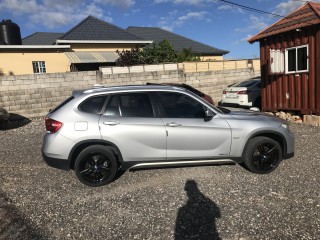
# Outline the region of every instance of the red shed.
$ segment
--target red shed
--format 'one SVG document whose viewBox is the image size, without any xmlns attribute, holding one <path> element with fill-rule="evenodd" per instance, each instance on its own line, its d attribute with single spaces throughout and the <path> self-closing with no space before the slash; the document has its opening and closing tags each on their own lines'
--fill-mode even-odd
<svg viewBox="0 0 320 240">
<path fill-rule="evenodd" d="M 320 3 L 308 2 L 290 14 L 259 33 L 248 40 L 251 43 L 258 41 L 260 42 L 261 75 L 262 83 L 262 111 L 274 111 L 281 110 L 296 111 L 305 114 L 313 114 L 320 115 Z"/>
</svg>

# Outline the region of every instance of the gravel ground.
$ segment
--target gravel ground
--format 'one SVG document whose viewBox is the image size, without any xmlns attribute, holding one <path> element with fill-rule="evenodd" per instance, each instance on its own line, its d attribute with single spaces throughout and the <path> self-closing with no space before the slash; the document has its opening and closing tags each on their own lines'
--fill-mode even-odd
<svg viewBox="0 0 320 240">
<path fill-rule="evenodd" d="M 68 172 L 49 167 L 43 162 L 40 151 L 44 129 L 42 119 L 24 123 L 10 125 L 0 132 L 0 239 L 178 239 L 320 239 L 320 183 L 319 179 L 320 141 L 320 128 L 295 124 L 291 127 L 296 135 L 296 156 L 292 159 L 283 162 L 275 172 L 267 175 L 255 175 L 237 165 L 227 165 L 215 166 L 128 171 L 110 185 L 98 188 L 89 188 L 79 182 L 72 171 Z"/>
</svg>

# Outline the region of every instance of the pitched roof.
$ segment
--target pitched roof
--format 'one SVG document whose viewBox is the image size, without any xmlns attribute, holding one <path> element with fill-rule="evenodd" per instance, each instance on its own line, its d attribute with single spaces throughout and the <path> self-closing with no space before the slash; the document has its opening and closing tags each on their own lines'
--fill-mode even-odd
<svg viewBox="0 0 320 240">
<path fill-rule="evenodd" d="M 308 2 L 287 16 L 283 18 L 269 27 L 260 32 L 256 35 L 247 40 L 252 43 L 264 38 L 281 33 L 286 32 L 308 26 L 313 25 L 320 24 L 320 3 Z"/>
<path fill-rule="evenodd" d="M 171 42 L 175 50 L 179 51 L 185 48 L 191 48 L 192 52 L 203 55 L 223 55 L 228 53 L 228 51 L 223 50 L 204 44 L 190 39 L 174 33 L 159 28 L 153 27 L 128 27 L 126 30 L 131 33 L 145 39 L 152 40 L 156 43 L 158 43 L 165 39 Z"/>
<path fill-rule="evenodd" d="M 123 29 L 119 27 L 101 20 L 91 16 L 89 16 L 58 39 L 63 40 L 73 40 L 92 41 L 96 40 L 97 41 L 108 41 L 112 40 L 129 41 L 141 41 L 145 40 L 137 36 L 130 33 Z"/>
<path fill-rule="evenodd" d="M 60 33 L 42 32 L 37 32 L 33 34 L 26 37 L 22 39 L 22 44 L 25 45 L 51 45 L 55 44 L 57 38 L 61 37 L 64 33 Z"/>
</svg>

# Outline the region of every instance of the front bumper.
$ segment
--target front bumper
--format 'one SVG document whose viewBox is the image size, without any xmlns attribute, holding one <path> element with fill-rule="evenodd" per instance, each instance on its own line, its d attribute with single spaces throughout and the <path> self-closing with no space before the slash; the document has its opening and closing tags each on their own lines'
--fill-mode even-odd
<svg viewBox="0 0 320 240">
<path fill-rule="evenodd" d="M 286 151 L 283 157 L 283 159 L 288 159 L 294 157 L 295 147 L 295 137 L 293 133 L 289 130 L 284 130 L 284 134 L 286 141 Z"/>
</svg>

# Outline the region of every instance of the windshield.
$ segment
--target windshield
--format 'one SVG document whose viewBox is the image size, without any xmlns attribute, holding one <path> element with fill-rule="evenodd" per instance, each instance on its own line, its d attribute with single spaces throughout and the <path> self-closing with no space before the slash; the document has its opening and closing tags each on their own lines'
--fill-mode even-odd
<svg viewBox="0 0 320 240">
<path fill-rule="evenodd" d="M 249 87 L 259 82 L 257 81 L 259 80 L 250 80 L 246 81 L 233 85 L 233 87 Z"/>
</svg>

